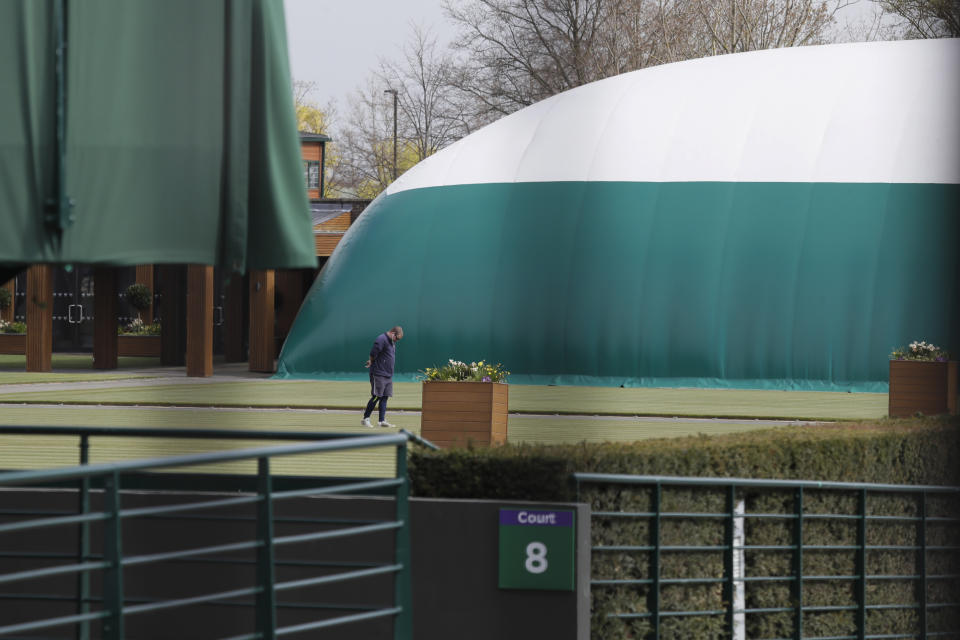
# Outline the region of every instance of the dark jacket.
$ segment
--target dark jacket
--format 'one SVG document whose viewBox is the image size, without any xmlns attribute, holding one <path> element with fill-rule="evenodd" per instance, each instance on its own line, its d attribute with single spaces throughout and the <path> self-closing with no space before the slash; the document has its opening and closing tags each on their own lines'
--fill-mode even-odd
<svg viewBox="0 0 960 640">
<path fill-rule="evenodd" d="M 374 342 L 370 352 L 371 363 L 370 370 L 371 375 L 383 377 L 392 377 L 394 371 L 395 357 L 395 344 L 385 333 L 379 335 Z"/>
</svg>

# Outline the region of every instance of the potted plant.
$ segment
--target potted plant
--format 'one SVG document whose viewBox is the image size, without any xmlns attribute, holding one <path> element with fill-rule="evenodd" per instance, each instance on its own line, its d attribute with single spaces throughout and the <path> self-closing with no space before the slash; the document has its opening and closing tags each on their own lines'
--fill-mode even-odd
<svg viewBox="0 0 960 640">
<path fill-rule="evenodd" d="M 27 328 L 25 322 L 8 322 L 0 317 L 0 354 L 23 355 L 26 353 L 26 332 Z"/>
<path fill-rule="evenodd" d="M 421 436 L 443 448 L 466 445 L 470 443 L 486 446 L 506 443 L 507 437 L 508 407 L 508 385 L 505 380 L 509 374 L 500 364 L 489 364 L 482 361 L 469 364 L 451 359 L 443 367 L 429 368 L 422 372 L 422 403 Z"/>
<path fill-rule="evenodd" d="M 957 414 L 957 380 L 958 370 L 956 361 L 951 361 L 948 353 L 935 345 L 922 341 L 914 341 L 909 346 L 896 349 L 890 354 L 888 412 L 890 416 L 909 416 L 918 413 L 926 415 L 934 415 L 946 413 Z"/>
<path fill-rule="evenodd" d="M 134 283 L 125 290 L 125 297 L 130 305 L 137 311 L 139 320 L 143 320 L 143 312 L 150 309 L 152 301 L 152 294 L 150 290 L 146 285 L 139 283 Z"/>
<path fill-rule="evenodd" d="M 145 324 L 140 318 L 136 318 L 129 324 L 118 328 L 117 354 L 123 356 L 160 357 L 161 348 L 161 323 Z"/>
</svg>

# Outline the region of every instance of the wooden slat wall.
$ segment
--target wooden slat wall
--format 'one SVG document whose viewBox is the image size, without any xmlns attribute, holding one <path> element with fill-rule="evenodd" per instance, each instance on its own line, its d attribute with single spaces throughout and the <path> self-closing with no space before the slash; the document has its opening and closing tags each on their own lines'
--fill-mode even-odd
<svg viewBox="0 0 960 640">
<path fill-rule="evenodd" d="M 249 341 L 249 371 L 273 373 L 275 369 L 274 364 L 275 347 L 274 338 L 275 321 L 274 306 L 275 284 L 275 275 L 273 270 L 250 271 L 250 286 L 249 290 L 250 310 Z"/>
<path fill-rule="evenodd" d="M 890 385 L 888 412 L 890 416 L 911 416 L 918 412 L 927 415 L 936 415 L 946 413 L 957 413 L 957 362 L 936 362 L 890 361 L 889 377 Z"/>
<path fill-rule="evenodd" d="M 153 295 L 155 291 L 154 284 L 154 266 L 151 264 L 147 265 L 137 265 L 135 272 L 135 282 L 147 286 L 151 293 L 151 300 L 149 308 L 142 313 L 141 319 L 146 324 L 152 324 L 154 319 L 154 314 Z"/>
<path fill-rule="evenodd" d="M 351 212 L 346 212 L 341 215 L 321 223 L 314 226 L 314 231 L 346 231 L 349 227 L 351 223 Z"/>
<path fill-rule="evenodd" d="M 93 367 L 97 369 L 116 369 L 118 365 L 118 338 L 117 334 L 118 324 L 118 280 L 116 267 L 97 267 L 94 271 L 94 334 Z"/>
<path fill-rule="evenodd" d="M 9 282 L 0 285 L 0 287 L 8 290 L 11 295 L 11 301 L 10 306 L 6 309 L 0 309 L 0 318 L 8 322 L 12 322 L 14 318 L 15 294 L 15 279 L 11 279 Z"/>
<path fill-rule="evenodd" d="M 315 239 L 316 255 L 319 257 L 326 257 L 330 256 L 337 245 L 344 235 L 341 233 L 323 233 L 315 235 Z"/>
<path fill-rule="evenodd" d="M 321 143 L 317 142 L 301 142 L 301 151 L 302 159 L 306 161 L 321 161 Z"/>
<path fill-rule="evenodd" d="M 187 280 L 187 333 L 186 374 L 191 377 L 209 377 L 213 374 L 212 356 L 213 334 L 213 267 L 208 265 L 189 265 Z"/>
<path fill-rule="evenodd" d="M 443 448 L 466 445 L 469 440 L 480 446 L 503 444 L 507 441 L 508 384 L 449 382 L 429 382 L 423 384 L 421 430 L 421 436 Z"/>
</svg>

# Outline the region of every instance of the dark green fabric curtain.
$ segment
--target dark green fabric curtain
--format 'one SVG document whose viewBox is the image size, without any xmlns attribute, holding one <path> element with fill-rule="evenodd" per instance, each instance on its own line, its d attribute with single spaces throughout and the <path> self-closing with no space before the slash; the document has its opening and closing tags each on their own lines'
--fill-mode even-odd
<svg viewBox="0 0 960 640">
<path fill-rule="evenodd" d="M 0 10 L 0 269 L 40 262 L 113 264 L 166 263 L 215 264 L 232 270 L 312 267 L 316 262 L 291 95 L 282 0 L 66 0 L 65 126 L 65 195 L 72 200 L 71 221 L 62 231 L 45 220 L 44 202 L 56 197 L 55 92 L 56 4 L 53 0 L 2 0 Z"/>
</svg>

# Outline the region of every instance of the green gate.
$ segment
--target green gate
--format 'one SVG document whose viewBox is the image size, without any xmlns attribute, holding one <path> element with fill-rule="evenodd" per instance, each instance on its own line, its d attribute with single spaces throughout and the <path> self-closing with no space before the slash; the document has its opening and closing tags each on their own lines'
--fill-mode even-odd
<svg viewBox="0 0 960 640">
<path fill-rule="evenodd" d="M 956 637 L 959 604 L 960 550 L 957 537 L 959 488 L 955 487 L 575 473 L 578 499 L 592 505 L 592 554 L 593 638 L 779 638 L 835 640 Z"/>
<path fill-rule="evenodd" d="M 76 596 L 43 592 L 29 596 L 0 593 L 0 601 L 33 600 L 39 603 L 76 600 L 76 612 L 0 626 L 0 637 L 72 626 L 77 638 L 90 638 L 92 624 L 99 624 L 99 637 L 115 640 L 123 639 L 125 622 L 130 616 L 212 603 L 252 610 L 256 628 L 231 640 L 278 637 L 380 618 L 393 618 L 393 637 L 399 640 L 412 638 L 410 563 L 409 488 L 406 467 L 408 434 L 359 435 L 256 432 L 237 433 L 215 430 L 28 427 L 2 427 L 0 433 L 52 433 L 80 436 L 81 463 L 87 462 L 90 435 L 154 436 L 230 439 L 319 440 L 293 444 L 43 470 L 15 471 L 0 474 L 0 492 L 10 488 L 77 487 L 78 507 L 72 514 L 0 508 L 0 558 L 36 564 L 30 569 L 0 573 L 0 589 L 14 582 L 37 581 L 74 576 Z M 240 460 L 256 460 L 255 490 L 182 503 L 125 507 L 125 480 L 140 475 Z M 244 552 L 254 555 L 255 579 L 235 589 L 170 598 L 131 598 L 124 593 L 124 573 L 136 567 L 175 562 L 231 562 L 222 556 Z M 198 526 L 196 513 L 249 505 L 254 536 L 229 542 L 132 555 L 124 553 L 124 525 L 134 520 L 161 517 L 182 519 L 183 526 Z M 374 448 L 395 447 L 396 466 L 393 478 L 357 479 L 300 478 L 297 488 L 279 490 L 270 462 L 280 457 Z M 360 522 L 319 518 L 305 523 L 314 529 L 297 535 L 275 535 L 275 503 L 294 498 L 384 493 L 395 497 L 394 518 Z M 365 536 L 379 532 L 392 533 L 394 542 L 389 563 L 302 563 L 296 580 L 277 581 L 275 550 L 285 545 L 325 543 L 354 536 Z M 285 603 L 277 600 L 280 593 L 373 577 L 392 576 L 393 603 L 363 604 Z M 6 534 L 43 532 L 49 528 L 76 544 L 77 554 L 41 554 L 28 550 L 7 550 L 3 541 Z M 287 606 L 313 610 L 349 610 L 345 615 L 317 615 L 313 621 L 285 626 L 278 625 L 277 610 Z M 102 553 L 91 553 L 91 531 L 99 531 Z M 91 493 L 95 491 L 103 506 L 91 508 Z"/>
</svg>

